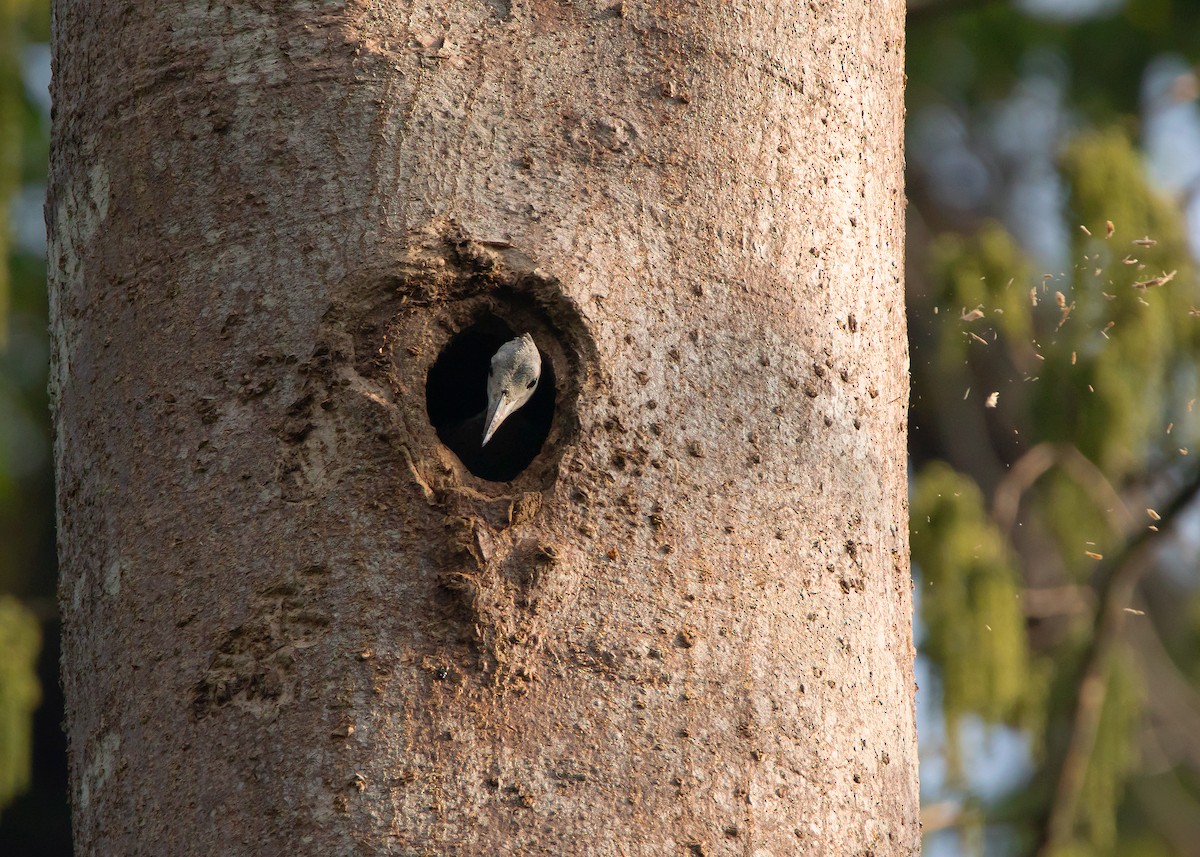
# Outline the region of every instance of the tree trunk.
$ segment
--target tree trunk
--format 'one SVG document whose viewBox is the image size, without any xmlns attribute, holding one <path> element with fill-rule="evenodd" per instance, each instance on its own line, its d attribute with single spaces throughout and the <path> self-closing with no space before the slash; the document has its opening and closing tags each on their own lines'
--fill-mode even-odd
<svg viewBox="0 0 1200 857">
<path fill-rule="evenodd" d="M 902 3 L 856 0 L 661 3 L 548 0 L 392 4 L 55 2 L 54 147 L 49 204 L 65 660 L 77 848 L 80 855 L 905 854 L 918 848 L 905 470 L 906 359 L 902 297 Z M 440 442 L 430 414 L 453 420 L 479 401 L 481 362 L 497 342 L 528 330 L 541 348 L 549 392 L 536 456 L 499 482 L 477 476 Z"/>
</svg>

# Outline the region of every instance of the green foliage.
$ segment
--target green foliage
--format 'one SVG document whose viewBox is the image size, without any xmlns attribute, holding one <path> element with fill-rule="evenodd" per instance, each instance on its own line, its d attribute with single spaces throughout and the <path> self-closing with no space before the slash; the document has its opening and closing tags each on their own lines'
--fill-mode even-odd
<svg viewBox="0 0 1200 857">
<path fill-rule="evenodd" d="M 1098 730 L 1084 780 L 1079 821 L 1083 840 L 1102 851 L 1110 851 L 1117 842 L 1116 817 L 1127 779 L 1137 760 L 1135 738 L 1141 712 L 1141 688 L 1134 670 L 1127 657 L 1115 657 L 1110 661 L 1104 701 L 1101 712 Z"/>
<path fill-rule="evenodd" d="M 31 149 L 43 149 L 43 135 L 37 132 L 35 118 L 24 97 L 19 64 L 20 48 L 31 34 L 48 33 L 49 14 L 48 5 L 30 0 L 0 0 L 0 348 L 6 339 L 10 283 L 8 267 L 10 244 L 9 202 L 27 175 L 23 169 L 30 160 Z M 45 154 L 40 150 L 36 172 L 44 175 Z"/>
<path fill-rule="evenodd" d="M 986 516 L 981 492 L 970 478 L 941 463 L 932 463 L 918 475 L 912 501 L 912 555 L 921 575 L 921 617 L 928 632 L 922 648 L 940 667 L 944 706 L 952 738 L 958 717 L 975 712 L 991 722 L 1018 723 L 1023 707 L 1039 690 L 1032 678 L 1019 594 L 1019 579 L 1004 537 Z"/>
<path fill-rule="evenodd" d="M 21 82 L 17 59 L 16 19 L 14 4 L 5 0 L 0 0 L 0 347 L 4 343 L 7 326 L 7 311 L 9 286 L 8 263 L 10 234 L 9 213 L 9 202 L 19 185 L 21 159 L 20 148 L 22 119 L 21 100 Z"/>
<path fill-rule="evenodd" d="M 5 344 L 10 283 L 7 263 L 10 250 L 9 202 L 23 181 L 44 175 L 47 151 L 45 136 L 37 126 L 37 119 L 24 97 L 19 61 L 22 47 L 31 37 L 49 40 L 49 5 L 32 0 L 0 0 L 0 348 Z"/>
<path fill-rule="evenodd" d="M 1152 189 L 1137 149 L 1122 130 L 1081 131 L 1062 151 L 1058 167 L 1065 186 L 1071 257 L 1077 263 L 1067 272 L 1041 274 L 1001 223 L 983 219 L 970 231 L 938 234 L 927 248 L 927 275 L 913 303 L 915 437 L 937 438 L 914 481 L 912 547 L 926 637 L 923 651 L 934 663 L 943 688 L 948 731 L 967 713 L 1027 730 L 1037 770 L 1029 787 L 984 805 L 985 823 L 1000 820 L 1031 842 L 1057 794 L 1056 764 L 1073 732 L 1082 657 L 1092 638 L 1098 569 L 1120 563 L 1132 533 L 1156 520 L 1144 511 L 1149 500 L 1167 502 L 1183 477 L 1172 473 L 1200 433 L 1191 405 L 1197 397 L 1198 287 L 1179 206 Z M 1054 856 L 1120 854 L 1133 840 L 1117 824 L 1129 782 L 1141 776 L 1134 740 L 1142 729 L 1142 690 L 1123 642 L 1105 665 L 1105 695 L 1076 807 L 1073 841 L 1054 845 Z M 981 486 L 1018 497 L 1001 531 L 986 512 Z M 1200 683 L 1196 646 L 1166 642 L 1181 659 L 1180 676 Z M 1200 639 L 1200 617 L 1180 609 L 1168 624 L 1188 640 Z M 1023 27 L 1010 11 L 994 11 L 998 40 L 1024 38 L 1004 26 Z M 1128 853 L 1159 853 L 1157 840 L 1143 837 Z M 1040 593 L 1048 597 L 1035 609 L 1023 609 Z M 982 404 L 990 391 L 1000 391 L 999 403 Z M 947 761 L 958 764 L 953 745 Z"/>
<path fill-rule="evenodd" d="M 1084 135 L 1069 146 L 1062 160 L 1073 214 L 1093 235 L 1077 230 L 1073 253 L 1080 262 L 1062 287 L 1074 308 L 1068 320 L 1044 343 L 1045 369 L 1033 410 L 1038 437 L 1071 443 L 1117 481 L 1143 465 L 1173 413 L 1182 413 L 1181 402 L 1170 397 L 1172 375 L 1185 351 L 1194 350 L 1194 319 L 1188 314 L 1195 296 L 1193 271 L 1178 210 L 1149 187 L 1139 156 L 1123 133 L 1112 131 Z M 1161 285 L 1137 287 L 1169 273 L 1174 277 Z M 1105 239 L 1106 221 L 1115 224 L 1113 236 Z"/>
<path fill-rule="evenodd" d="M 1070 73 L 1068 96 L 1071 103 L 1096 123 L 1107 123 L 1137 110 L 1139 74 L 1156 56 L 1166 52 L 1193 56 L 1200 41 L 1200 5 L 1191 0 L 1127 0 L 1114 6 L 1109 13 L 1087 17 L 1076 22 L 1026 14 L 1016 2 L 960 4 L 943 0 L 912 4 L 909 19 L 908 64 L 910 109 L 930 100 L 948 100 L 979 105 L 1008 93 L 1017 81 L 1021 63 L 1035 51 L 1059 54 Z"/>
<path fill-rule="evenodd" d="M 1103 857 L 1104 852 L 1081 840 L 1075 840 L 1053 850 L 1051 857 Z"/>
<path fill-rule="evenodd" d="M 1047 474 L 1040 483 L 1033 503 L 1040 524 L 1053 539 L 1053 543 L 1057 548 L 1056 557 L 1066 579 L 1085 585 L 1097 567 L 1097 561 L 1088 553 L 1106 556 L 1119 548 L 1122 538 L 1112 529 L 1112 518 L 1106 513 L 1107 495 L 1098 495 L 1090 486 L 1082 484 L 1060 469 Z"/>
<path fill-rule="evenodd" d="M 979 307 L 1004 336 L 1015 342 L 1030 340 L 1033 332 L 1029 311 L 1028 283 L 1033 279 L 1033 271 L 1026 256 L 1002 225 L 994 221 L 987 221 L 976 231 L 967 235 L 946 232 L 935 240 L 930 248 L 932 277 L 939 284 L 940 304 L 961 308 L 965 313 Z M 966 346 L 969 340 L 960 336 L 945 338 L 947 343 L 954 342 Z M 956 350 L 955 359 L 965 353 L 966 347 Z"/>
<path fill-rule="evenodd" d="M 925 654 L 935 663 L 942 686 L 951 768 L 960 764 L 953 725 L 967 713 L 1027 729 L 1040 773 L 1028 791 L 995 802 L 992 813 L 1033 826 L 1056 796 L 1055 763 L 1072 733 L 1081 659 L 1093 627 L 1088 601 L 1098 563 L 1119 556 L 1143 510 L 1120 495 L 1152 468 L 1169 466 L 1200 433 L 1188 403 L 1195 395 L 1197 281 L 1178 207 L 1150 187 L 1140 156 L 1123 131 L 1084 131 L 1062 151 L 1059 168 L 1066 186 L 1073 269 L 1042 276 L 1000 223 L 986 220 L 970 233 L 943 233 L 930 243 L 925 313 L 914 325 L 914 354 L 935 353 L 934 361 L 914 361 L 919 406 L 933 402 L 944 457 L 921 468 L 914 483 L 912 550 L 920 584 Z M 1111 854 L 1122 842 L 1116 820 L 1129 779 L 1138 775 L 1134 741 L 1141 724 L 1140 690 L 1123 649 L 1107 666 L 1106 693 L 1079 796 L 1072 842 L 1056 845 L 1055 855 Z M 1021 596 L 1026 588 L 1083 593 L 1052 618 L 1051 632 L 1027 624 Z M 1021 502 L 1003 533 L 988 516 L 978 484 L 1011 488 L 1015 479 Z M 1010 473 L 1036 448 L 1040 463 L 1020 474 Z M 992 390 L 1003 391 L 996 409 L 983 408 L 982 399 Z M 915 408 L 918 424 L 930 414 Z M 971 401 L 964 391 L 983 390 Z"/>
<path fill-rule="evenodd" d="M 38 619 L 12 597 L 0 596 L 0 650 L 4 655 L 0 660 L 0 811 L 30 784 L 32 755 L 32 714 L 42 699 L 36 669 L 41 643 L 41 631 Z"/>
<path fill-rule="evenodd" d="M 15 251 L 11 242 L 10 202 L 22 185 L 44 182 L 48 147 L 44 119 L 26 97 L 21 72 L 22 48 L 32 40 L 46 41 L 49 31 L 49 5 L 35 0 L 0 0 L 0 811 L 31 786 L 32 716 L 42 699 L 37 669 L 42 633 L 40 619 L 8 592 L 26 597 L 46 597 L 53 592 L 53 566 L 50 553 L 52 517 L 45 390 L 45 282 L 43 261 Z M 11 812 L 5 819 L 6 824 L 18 821 Z"/>
<path fill-rule="evenodd" d="M 1101 857 L 1115 853 L 1119 842 L 1118 821 L 1129 778 L 1134 773 L 1138 759 L 1136 736 L 1142 714 L 1143 690 L 1134 665 L 1126 652 L 1109 659 L 1105 674 L 1101 677 L 1103 697 L 1098 725 L 1090 751 L 1076 815 L 1072 820 L 1073 837 L 1053 850 L 1054 857 L 1088 856 Z M 1060 676 L 1058 692 L 1073 696 L 1076 688 L 1068 687 L 1077 659 L 1073 656 L 1068 658 L 1071 670 Z M 1130 853 L 1161 854 L 1148 842 Z"/>
</svg>

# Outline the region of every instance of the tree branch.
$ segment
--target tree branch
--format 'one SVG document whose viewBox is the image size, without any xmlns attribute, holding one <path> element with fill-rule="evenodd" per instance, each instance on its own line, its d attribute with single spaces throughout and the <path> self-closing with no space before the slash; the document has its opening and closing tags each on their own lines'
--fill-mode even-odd
<svg viewBox="0 0 1200 857">
<path fill-rule="evenodd" d="M 993 518 L 1000 529 L 1006 533 L 1010 532 L 1016 522 L 1022 497 L 1044 474 L 1054 467 L 1060 467 L 1071 476 L 1078 485 L 1095 495 L 1105 497 L 1110 505 L 1105 510 L 1115 531 L 1126 537 L 1136 529 L 1136 522 L 1120 494 L 1100 469 L 1072 444 L 1043 442 L 1030 449 L 1015 462 L 993 493 Z"/>
<path fill-rule="evenodd" d="M 1147 699 L 1149 713 L 1159 722 L 1155 728 L 1158 744 L 1164 755 L 1164 764 L 1168 766 L 1185 763 L 1200 772 L 1200 748 L 1195 741 L 1195 736 L 1200 734 L 1200 695 L 1182 673 L 1167 650 L 1152 621 L 1144 621 L 1131 624 L 1129 636 L 1145 675 L 1147 685 L 1153 688 Z"/>
<path fill-rule="evenodd" d="M 1161 514 L 1157 533 L 1147 528 L 1130 539 L 1121 553 L 1101 571 L 1097 585 L 1097 609 L 1092 637 L 1081 667 L 1076 702 L 1072 714 L 1069 740 L 1054 777 L 1054 793 L 1034 850 L 1041 857 L 1048 857 L 1071 840 L 1085 776 L 1098 730 L 1101 711 L 1107 690 L 1107 669 L 1110 655 L 1123 626 L 1128 606 L 1138 582 L 1151 565 L 1160 540 L 1152 537 L 1164 534 L 1200 492 L 1200 471 L 1195 471 Z"/>
<path fill-rule="evenodd" d="M 1065 585 L 1056 587 L 1025 588 L 1021 593 L 1021 603 L 1026 617 L 1039 619 L 1090 612 L 1094 609 L 1095 599 L 1094 591 L 1086 585 Z"/>
</svg>

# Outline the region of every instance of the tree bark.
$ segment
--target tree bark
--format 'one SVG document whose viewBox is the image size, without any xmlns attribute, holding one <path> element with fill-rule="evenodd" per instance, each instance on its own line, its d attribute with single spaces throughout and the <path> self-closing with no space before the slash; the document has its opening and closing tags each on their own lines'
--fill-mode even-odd
<svg viewBox="0 0 1200 857">
<path fill-rule="evenodd" d="M 273 3 L 56 2 L 55 111 L 49 204 L 64 654 L 77 850 L 80 855 L 906 854 L 917 850 L 918 824 L 905 476 L 906 347 L 901 285 L 903 4 L 895 1 L 623 2 Z M 554 377 L 554 415 L 541 453 L 509 483 L 477 478 L 437 439 L 426 403 L 461 391 L 425 389 L 430 367 L 461 331 L 532 332 Z"/>
</svg>

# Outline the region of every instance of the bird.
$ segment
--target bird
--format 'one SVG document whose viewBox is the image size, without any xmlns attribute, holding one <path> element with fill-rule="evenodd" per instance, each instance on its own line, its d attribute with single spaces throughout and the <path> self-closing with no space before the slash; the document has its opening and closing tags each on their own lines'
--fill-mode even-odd
<svg viewBox="0 0 1200 857">
<path fill-rule="evenodd" d="M 479 353 L 478 369 L 463 367 L 470 374 L 478 371 L 480 400 L 487 396 L 483 409 L 464 420 L 447 413 L 437 427 L 439 438 L 474 475 L 492 481 L 510 481 L 526 468 L 540 452 L 548 433 L 554 409 L 553 370 L 544 370 L 541 355 L 531 335 L 526 333 L 502 344 L 492 355 L 487 366 L 486 384 L 483 383 L 483 360 L 488 352 Z M 456 385 L 444 387 L 448 390 L 462 389 Z M 443 389 L 440 379 L 434 389 Z"/>
<path fill-rule="evenodd" d="M 528 332 L 503 344 L 491 358 L 487 384 L 488 402 L 481 445 L 485 447 L 500 426 L 506 419 L 529 401 L 536 391 L 541 375 L 541 357 L 533 338 Z"/>
</svg>

